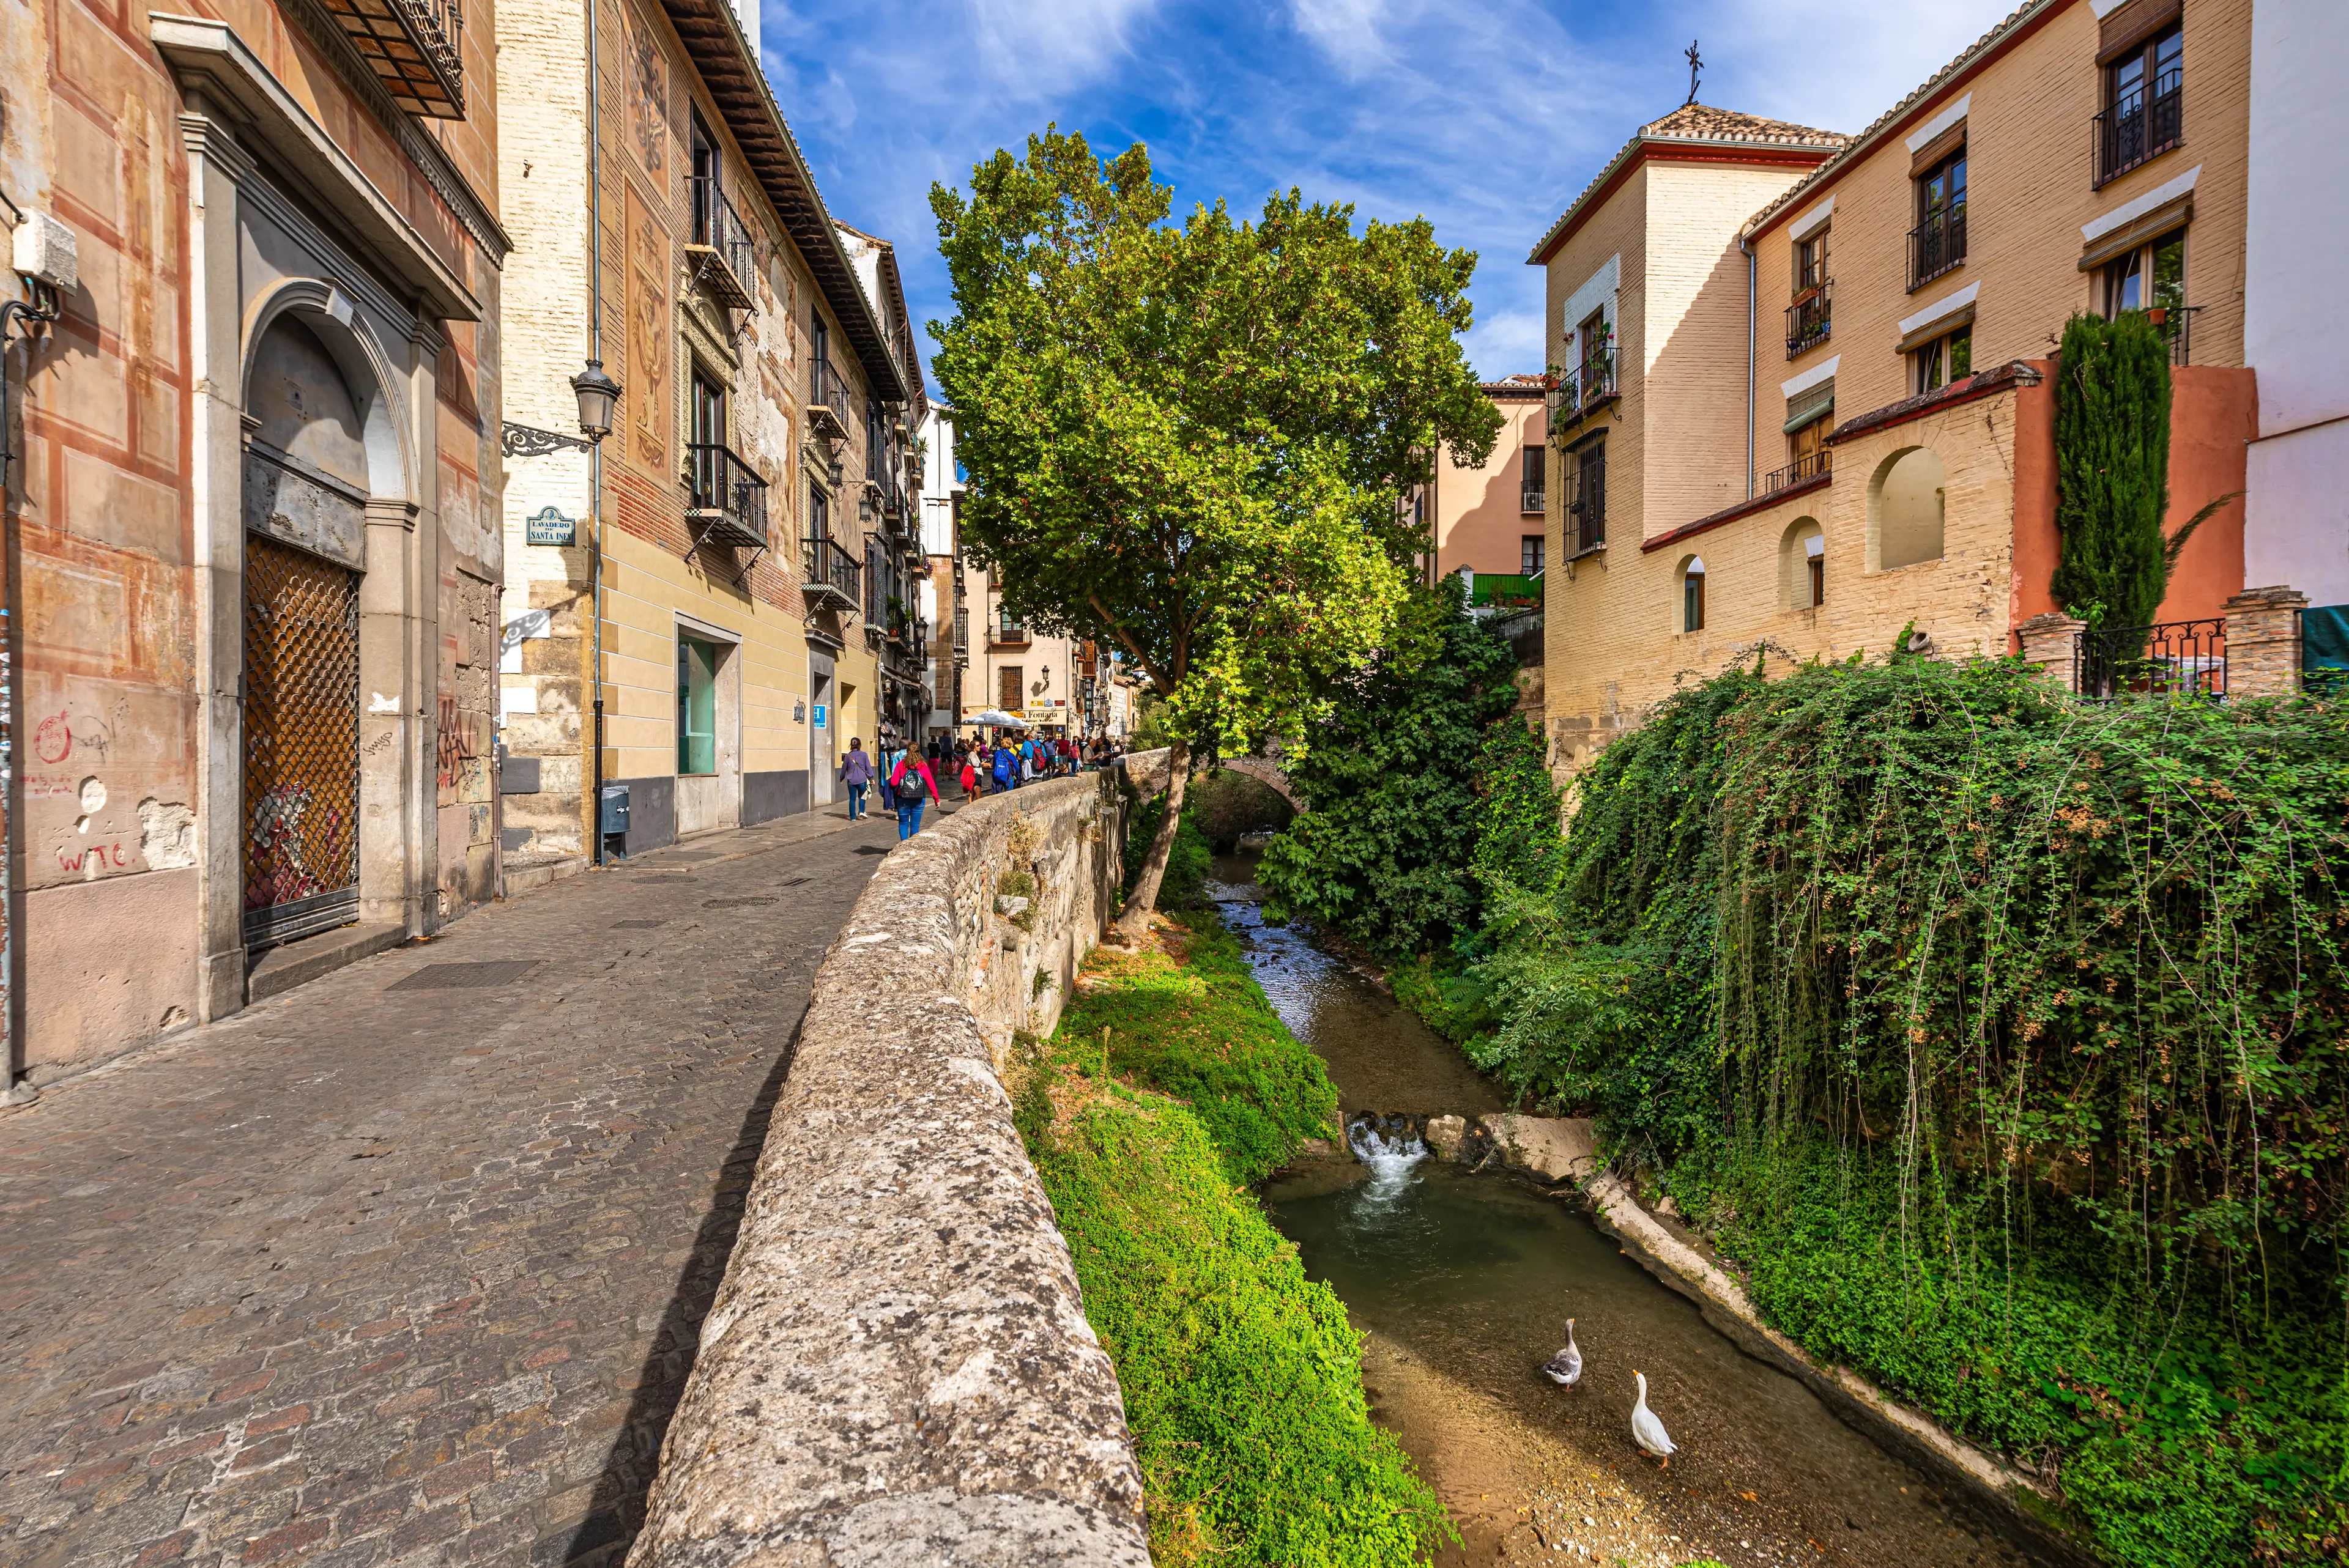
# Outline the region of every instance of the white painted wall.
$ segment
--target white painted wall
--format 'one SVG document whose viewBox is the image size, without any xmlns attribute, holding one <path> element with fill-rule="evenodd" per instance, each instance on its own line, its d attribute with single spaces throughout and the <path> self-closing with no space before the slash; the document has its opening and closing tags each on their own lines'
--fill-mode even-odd
<svg viewBox="0 0 2349 1568">
<path fill-rule="evenodd" d="M 2257 374 L 2260 436 L 2248 453 L 2245 585 L 2290 584 L 2318 605 L 2349 603 L 2349 314 L 2340 309 L 2340 256 L 2349 250 L 2349 208 L 2334 198 L 2349 182 L 2349 105 L 2338 88 L 2336 63 L 2349 53 L 2349 6 L 2339 0 L 2261 0 L 2253 7 L 2246 285 L 2246 359 Z"/>
</svg>

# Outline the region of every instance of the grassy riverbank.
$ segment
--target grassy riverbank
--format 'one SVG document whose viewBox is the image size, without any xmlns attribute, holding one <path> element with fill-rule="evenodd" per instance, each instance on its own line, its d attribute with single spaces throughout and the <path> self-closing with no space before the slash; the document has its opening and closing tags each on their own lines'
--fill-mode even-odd
<svg viewBox="0 0 2349 1568">
<path fill-rule="evenodd" d="M 1030 1045 L 1013 1085 L 1019 1122 L 1075 1259 L 1088 1316 L 1116 1366 L 1148 1495 L 1153 1559 L 1162 1568 L 1197 1563 L 1375 1568 L 1417 1563 L 1448 1530 L 1439 1503 L 1391 1436 L 1371 1425 L 1361 1379 L 1361 1345 L 1333 1292 L 1305 1278 L 1293 1247 L 1274 1231 L 1248 1187 L 1291 1157 L 1303 1139 L 1335 1137 L 1336 1096 L 1317 1058 L 1288 1032 L 1257 989 L 1237 943 L 1209 913 L 1182 915 L 1147 954 L 1096 953 L 1052 1040 Z"/>
</svg>

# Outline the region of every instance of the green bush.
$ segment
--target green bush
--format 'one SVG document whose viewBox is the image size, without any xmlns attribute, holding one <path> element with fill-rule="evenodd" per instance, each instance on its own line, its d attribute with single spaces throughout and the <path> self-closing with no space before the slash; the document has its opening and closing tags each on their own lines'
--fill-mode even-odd
<svg viewBox="0 0 2349 1568">
<path fill-rule="evenodd" d="M 1258 868 L 1271 916 L 1298 913 L 1392 961 L 1405 958 L 1432 944 L 1447 945 L 1479 923 L 1475 889 L 1460 872 L 1475 854 L 1478 830 L 1478 773 L 1487 732 L 1514 712 L 1516 658 L 1504 640 L 1464 614 L 1456 575 L 1407 601 L 1395 647 L 1350 685 L 1308 753 L 1286 769 L 1309 807 L 1268 850 Z"/>
</svg>

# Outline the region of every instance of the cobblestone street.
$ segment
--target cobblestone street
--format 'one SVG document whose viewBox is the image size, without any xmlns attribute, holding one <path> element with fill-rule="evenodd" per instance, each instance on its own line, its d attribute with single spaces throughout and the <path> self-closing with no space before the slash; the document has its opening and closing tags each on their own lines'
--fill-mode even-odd
<svg viewBox="0 0 2349 1568">
<path fill-rule="evenodd" d="M 894 837 L 894 822 L 800 819 L 691 843 L 554 886 L 51 1089 L 0 1129 L 0 1564 L 617 1563 L 634 1527 L 702 1313 L 718 1282 L 815 965 Z"/>
</svg>

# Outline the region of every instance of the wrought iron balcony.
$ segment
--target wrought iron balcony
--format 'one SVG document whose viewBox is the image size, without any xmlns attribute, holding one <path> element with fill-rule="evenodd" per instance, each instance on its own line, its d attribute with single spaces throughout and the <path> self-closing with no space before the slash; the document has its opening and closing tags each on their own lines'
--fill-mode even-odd
<svg viewBox="0 0 2349 1568">
<path fill-rule="evenodd" d="M 803 542 L 802 597 L 810 608 L 854 609 L 858 603 L 861 566 L 854 555 L 829 538 L 812 538 Z"/>
<path fill-rule="evenodd" d="M 1521 500 L 1521 511 L 1526 513 L 1542 513 L 1546 511 L 1546 487 L 1522 487 Z"/>
<path fill-rule="evenodd" d="M 1830 278 L 1806 289 L 1785 311 L 1785 332 L 1786 352 L 1790 358 L 1831 337 L 1831 304 L 1833 283 Z"/>
<path fill-rule="evenodd" d="M 1914 289 L 1963 263 L 1967 258 L 1967 204 L 1961 200 L 1950 207 L 1933 210 L 1909 234 L 1909 289 Z"/>
<path fill-rule="evenodd" d="M 324 0 L 326 6 L 402 110 L 423 117 L 459 119 L 465 118 L 461 46 L 462 15 L 460 0 Z"/>
<path fill-rule="evenodd" d="M 692 180 L 692 214 L 694 241 L 685 248 L 695 263 L 697 281 L 709 285 L 724 304 L 748 310 L 755 306 L 756 251 L 749 228 L 711 176 L 695 176 Z"/>
<path fill-rule="evenodd" d="M 812 426 L 832 439 L 844 439 L 850 432 L 851 393 L 847 384 L 826 358 L 812 359 L 810 367 L 810 391 L 807 414 Z"/>
<path fill-rule="evenodd" d="M 769 542 L 767 500 L 768 483 L 740 456 L 723 445 L 696 442 L 688 446 L 690 500 L 688 517 L 698 525 L 705 541 L 764 549 Z"/>
<path fill-rule="evenodd" d="M 1031 633 L 1023 625 L 1003 624 L 999 621 L 990 626 L 989 634 L 990 642 L 998 645 L 1028 645 L 1031 640 Z"/>
<path fill-rule="evenodd" d="M 1831 473 L 1832 449 L 1824 449 L 1806 454 L 1782 469 L 1771 471 L 1765 478 L 1763 488 L 1766 495 Z"/>
<path fill-rule="evenodd" d="M 2095 187 L 2100 187 L 2182 142 L 2182 72 L 2174 68 L 2157 77 L 2149 102 L 2141 83 L 2092 119 L 2095 160 Z"/>
<path fill-rule="evenodd" d="M 1549 424 L 1553 436 L 1563 433 L 1617 392 L 1614 353 L 1610 351 L 1556 376 L 1547 396 Z"/>
</svg>

